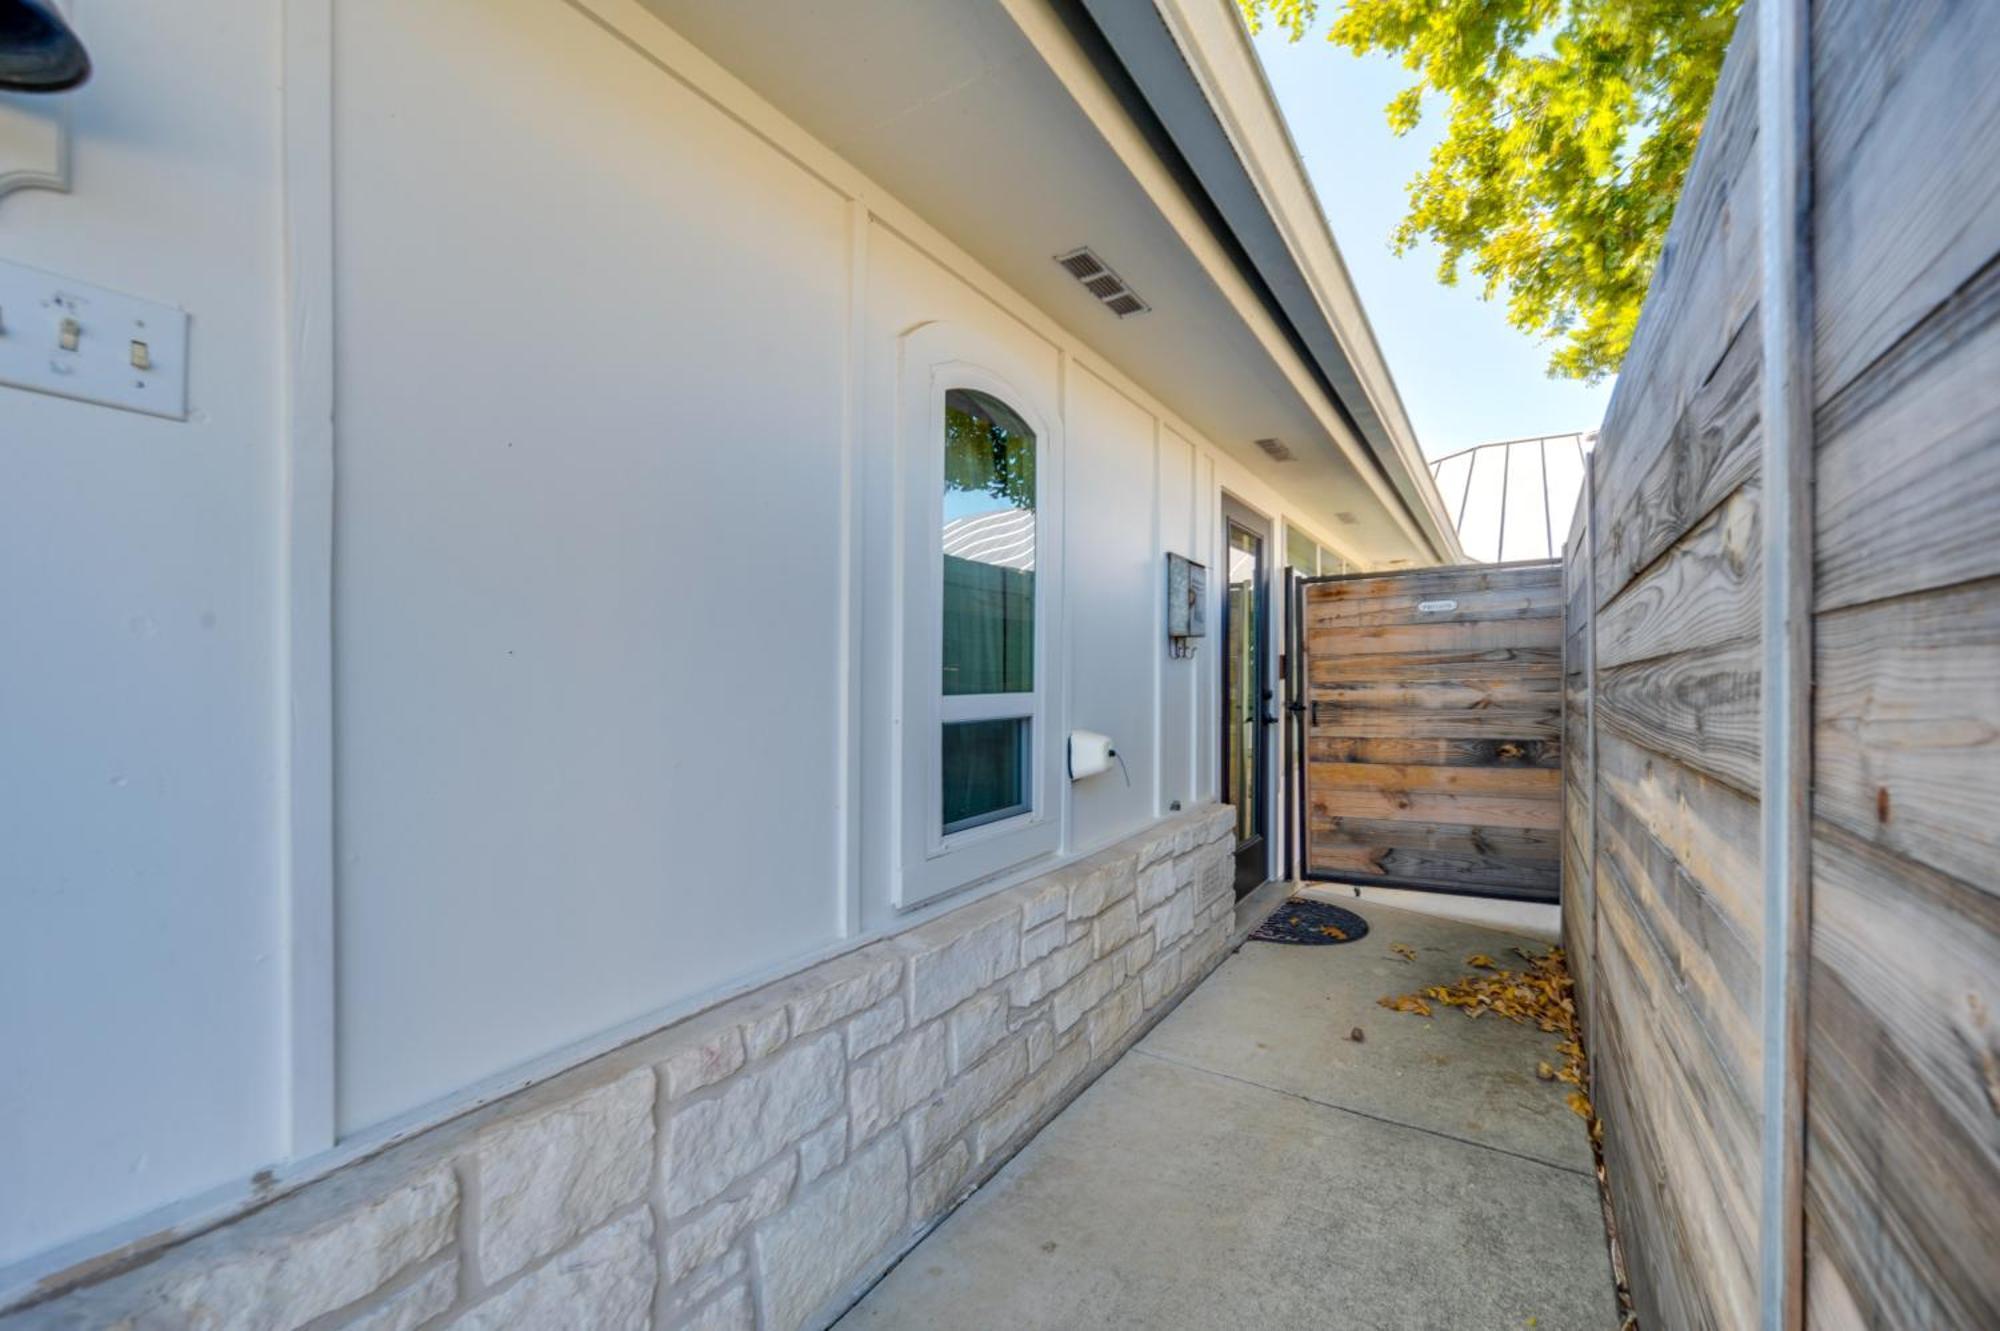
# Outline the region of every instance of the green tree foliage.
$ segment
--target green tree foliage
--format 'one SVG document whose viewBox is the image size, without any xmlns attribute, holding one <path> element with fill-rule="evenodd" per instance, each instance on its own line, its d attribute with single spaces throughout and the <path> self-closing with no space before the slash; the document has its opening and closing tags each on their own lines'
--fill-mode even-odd
<svg viewBox="0 0 2000 1331">
<path fill-rule="evenodd" d="M 1522 330 L 1561 341 L 1549 364 L 1550 375 L 1594 380 L 1616 370 L 1627 348 L 1711 99 L 1741 0 L 1345 0 L 1326 31 L 1328 40 L 1359 55 L 1377 50 L 1398 54 L 1417 80 L 1386 107 L 1389 124 L 1400 135 L 1415 128 L 1433 96 L 1448 99 L 1448 132 L 1409 187 L 1409 211 L 1392 237 L 1398 255 L 1427 239 L 1439 247 L 1439 280 L 1454 285 L 1464 265 L 1481 281 L 1486 299 L 1507 292 L 1509 321 Z M 1267 20 L 1300 41 L 1317 21 L 1319 0 L 1238 0 L 1254 32 Z"/>
</svg>

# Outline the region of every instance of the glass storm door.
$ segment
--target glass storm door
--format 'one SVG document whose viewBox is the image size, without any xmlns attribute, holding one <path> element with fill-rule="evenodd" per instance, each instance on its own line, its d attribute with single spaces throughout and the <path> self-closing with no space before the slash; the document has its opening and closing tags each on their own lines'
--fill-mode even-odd
<svg viewBox="0 0 2000 1331">
<path fill-rule="evenodd" d="M 1223 636 L 1224 647 L 1222 773 L 1223 797 L 1236 809 L 1236 890 L 1240 897 L 1270 877 L 1266 819 L 1266 755 L 1270 694 L 1265 687 L 1265 641 L 1268 631 L 1265 568 L 1266 537 L 1251 524 L 1254 520 L 1247 513 L 1240 516 L 1226 509 L 1227 557 Z"/>
</svg>

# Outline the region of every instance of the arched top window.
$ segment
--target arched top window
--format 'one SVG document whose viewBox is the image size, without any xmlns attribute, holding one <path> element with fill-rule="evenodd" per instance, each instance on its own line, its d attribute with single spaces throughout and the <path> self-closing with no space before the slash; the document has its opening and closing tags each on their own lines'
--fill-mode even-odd
<svg viewBox="0 0 2000 1331">
<path fill-rule="evenodd" d="M 1018 412 L 991 394 L 960 386 L 945 392 L 942 428 L 943 450 L 941 632 L 940 834 L 949 835 L 1032 812 L 1036 653 L 1037 437 Z"/>
</svg>

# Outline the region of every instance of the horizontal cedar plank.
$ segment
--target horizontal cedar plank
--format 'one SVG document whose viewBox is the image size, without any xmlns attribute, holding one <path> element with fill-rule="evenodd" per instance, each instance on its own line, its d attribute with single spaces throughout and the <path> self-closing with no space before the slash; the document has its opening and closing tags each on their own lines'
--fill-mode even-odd
<svg viewBox="0 0 2000 1331">
<path fill-rule="evenodd" d="M 1544 648 L 1559 652 L 1562 644 L 1562 622 L 1559 615 L 1528 620 L 1481 623 L 1444 623 L 1416 626 L 1394 626 L 1338 630 L 1337 641 L 1323 645 L 1308 638 L 1309 658 L 1331 654 L 1354 655 L 1426 652 L 1476 652 L 1500 649 Z"/>
<path fill-rule="evenodd" d="M 1676 1074 L 1668 1080 L 1681 1095 L 1690 1119 L 1702 1127 L 1701 1167 L 1718 1171 L 1740 1190 L 1732 1219 L 1754 1250 L 1755 1187 L 1758 1177 L 1760 1108 L 1754 1100 L 1747 1102 L 1717 1033 L 1709 1028 L 1701 1005 L 1691 1002 L 1677 960 L 1650 913 L 1644 892 L 1635 888 L 1619 859 L 1600 859 L 1599 927 L 1601 944 L 1606 947 L 1606 973 L 1615 972 L 1640 995 L 1641 1008 L 1661 1042 L 1661 1054 Z"/>
<path fill-rule="evenodd" d="M 1496 768 L 1362 763 L 1310 763 L 1306 779 L 1313 791 L 1379 790 L 1408 792 L 1435 791 L 1465 794 L 1495 794 L 1526 798 L 1557 798 L 1562 774 L 1554 769 L 1527 767 Z"/>
<path fill-rule="evenodd" d="M 1739 22 L 1707 113 L 1704 131 L 1673 215 L 1664 248 L 1604 420 L 1596 450 L 1597 540 L 1600 557 L 1606 549 L 1605 496 L 1629 496 L 1675 438 L 1686 438 L 1691 431 L 1682 423 L 1689 398 L 1720 362 L 1752 311 L 1758 294 L 1759 182 L 1755 144 L 1755 25 Z"/>
<path fill-rule="evenodd" d="M 1310 842 L 1308 866 L 1311 873 L 1385 884 L 1469 888 L 1484 890 L 1514 889 L 1513 896 L 1543 895 L 1553 898 L 1560 883 L 1560 866 L 1492 857 L 1381 846 L 1365 846 L 1315 839 Z"/>
<path fill-rule="evenodd" d="M 1549 585 L 1505 590 L 1469 592 L 1433 598 L 1411 593 L 1356 600 L 1329 601 L 1314 595 L 1315 587 L 1307 587 L 1304 622 L 1309 631 L 1394 625 L 1503 621 L 1559 616 L 1564 606 L 1561 588 L 1552 581 Z M 1419 611 L 1421 605 L 1439 606 L 1448 601 L 1453 604 L 1450 610 Z"/>
<path fill-rule="evenodd" d="M 1602 605 L 1637 574 L 1682 539 L 1686 532 L 1756 474 L 1760 459 L 1757 420 L 1760 349 L 1759 322 L 1753 310 L 1705 381 L 1694 387 L 1667 445 L 1627 491 L 1599 487 L 1600 525 L 1590 604 Z"/>
<path fill-rule="evenodd" d="M 1865 1326 L 2000 1326 L 2000 1206 L 2000 1149 L 1994 1126 L 1992 1064 L 1999 1041 L 1988 1014 L 2000 1010 L 2000 898 L 1874 847 L 1821 820 L 1814 828 L 1811 976 L 1807 1008 L 1808 1221 Z"/>
<path fill-rule="evenodd" d="M 1722 1072 L 1738 1113 L 1753 1120 L 1760 1113 L 1761 999 L 1761 962 L 1753 941 L 1721 914 L 1714 899 L 1676 865 L 1670 853 L 1645 831 L 1615 799 L 1601 802 L 1596 831 L 1600 853 L 1618 867 L 1636 923 L 1664 959 L 1677 1002 L 1685 1004 Z"/>
<path fill-rule="evenodd" d="M 1341 817 L 1477 825 L 1525 827 L 1556 831 L 1560 822 L 1560 806 L 1554 798 L 1527 797 L 1370 789 L 1321 790 L 1308 778 L 1309 817 Z"/>
<path fill-rule="evenodd" d="M 1481 650 L 1367 654 L 1354 656 L 1308 641 L 1308 675 L 1329 682 L 1348 680 L 1379 680 L 1416 682 L 1435 680 L 1455 681 L 1467 678 L 1498 678 L 1560 670 L 1560 651 L 1546 646 L 1527 648 L 1490 648 Z"/>
<path fill-rule="evenodd" d="M 1394 712 L 1316 704 L 1309 708 L 1311 735 L 1344 738 L 1419 738 L 1489 740 L 1508 742 L 1553 741 L 1560 739 L 1560 707 L 1469 709 L 1427 712 Z"/>
<path fill-rule="evenodd" d="M 1448 597 L 1456 593 L 1475 593 L 1540 587 L 1560 578 L 1560 564 L 1553 561 L 1532 561 L 1507 565 L 1465 565 L 1368 576 L 1351 576 L 1331 581 L 1308 584 L 1305 592 L 1316 602 L 1362 601 L 1409 595 L 1426 597 L 1434 593 Z"/>
<path fill-rule="evenodd" d="M 2000 578 L 1820 615 L 1816 620 L 1814 723 L 1815 812 L 1859 836 L 1993 892 L 2000 892 Z"/>
<path fill-rule="evenodd" d="M 1754 1252 L 1757 1170 L 1737 1174 L 1729 1162 L 1742 1152 L 1723 1148 L 1720 1136 L 1755 1136 L 1755 1126 L 1714 1121 L 1702 1110 L 1699 1092 L 1676 1053 L 1687 1043 L 1670 1002 L 1663 1008 L 1632 952 L 1614 869 L 1600 871 L 1598 902 L 1598 1012 L 1609 1047 L 1603 1073 L 1608 1087 L 1605 1142 L 1607 1155 L 1621 1160 L 1623 1197 L 1634 1198 L 1656 1236 L 1644 1260 L 1653 1265 L 1653 1284 L 1644 1297 L 1659 1304 L 1678 1304 L 1695 1309 L 1682 1321 L 1663 1316 L 1644 1326 L 1733 1328 L 1755 1326 Z M 1617 1215 L 1622 1231 L 1634 1206 L 1628 1202 Z"/>
<path fill-rule="evenodd" d="M 1761 920 L 1760 820 L 1757 802 L 1727 786 L 1628 741 L 1609 727 L 1600 726 L 1597 737 L 1600 814 L 1608 797 L 1618 799 L 1704 891 L 1716 899 L 1722 913 L 1745 938 L 1760 938 Z"/>
<path fill-rule="evenodd" d="M 1490 679 L 1471 677 L 1457 681 L 1424 681 L 1412 682 L 1308 680 L 1308 702 L 1335 707 L 1413 712 L 1412 727 L 1422 727 L 1421 714 L 1439 711 L 1561 706 L 1561 676 L 1552 665 L 1535 672 Z"/>
<path fill-rule="evenodd" d="M 1617 728 L 1634 741 L 1754 796 L 1760 785 L 1760 645 L 1752 640 L 1599 670 L 1597 700 L 1599 724 Z"/>
<path fill-rule="evenodd" d="M 1815 415 L 1815 607 L 1822 611 L 2000 574 L 2000 260 L 1993 261 Z"/>
<path fill-rule="evenodd" d="M 1990 146 L 2000 141 L 2000 81 L 1992 77 L 1994 53 L 2000 50 L 2000 5 L 1942 0 L 1820 0 L 1813 17 L 1813 261 L 1816 382 L 1825 395 L 1843 388 L 2000 250 L 2000 167 Z"/>
<path fill-rule="evenodd" d="M 1354 739 L 1310 735 L 1306 744 L 1309 763 L 1405 763 L 1435 766 L 1558 768 L 1561 764 L 1560 743 L 1549 741 L 1520 742 L 1485 740 L 1425 739 Z"/>
<path fill-rule="evenodd" d="M 1675 1264 L 1684 1261 L 1665 1226 L 1679 1214 L 1675 1201 L 1667 1195 L 1650 1162 L 1658 1155 L 1658 1133 L 1648 1113 L 1626 1087 L 1630 1057 L 1625 1051 L 1617 1011 L 1608 999 L 1599 998 L 1590 1012 L 1596 1024 L 1589 1030 L 1594 1103 L 1605 1127 L 1603 1146 L 1606 1183 L 1636 1315 L 1642 1327 L 1717 1327 L 1715 1315 L 1705 1309 L 1699 1318 L 1686 1306 L 1694 1291 L 1683 1284 Z"/>
<path fill-rule="evenodd" d="M 1558 861 L 1560 850 L 1557 832 L 1549 829 L 1511 826 L 1461 825 L 1396 821 L 1322 815 L 1310 816 L 1309 826 L 1312 836 L 1350 845 L 1378 845 L 1448 854 L 1494 856 L 1546 864 Z"/>
<path fill-rule="evenodd" d="M 1758 636 L 1761 613 L 1761 590 L 1757 486 L 1747 485 L 1737 491 L 1598 611 L 1595 625 L 1597 661 L 1599 668 Z"/>
</svg>

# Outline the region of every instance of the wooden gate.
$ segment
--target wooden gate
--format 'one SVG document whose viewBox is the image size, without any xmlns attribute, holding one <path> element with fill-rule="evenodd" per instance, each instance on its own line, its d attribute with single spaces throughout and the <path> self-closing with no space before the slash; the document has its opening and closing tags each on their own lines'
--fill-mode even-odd
<svg viewBox="0 0 2000 1331">
<path fill-rule="evenodd" d="M 1294 695 L 1302 714 L 1304 877 L 1547 901 L 1558 899 L 1560 866 L 1563 585 L 1559 560 L 1309 579 L 1298 582 L 1294 622 L 1303 627 L 1302 686 Z"/>
</svg>

